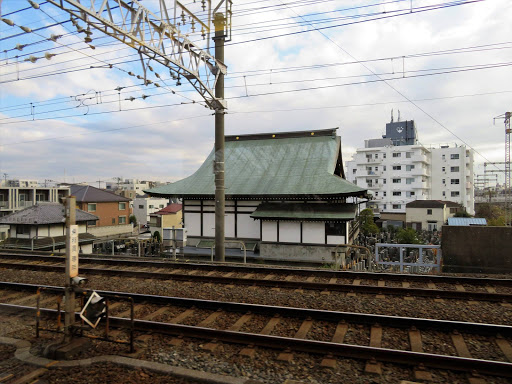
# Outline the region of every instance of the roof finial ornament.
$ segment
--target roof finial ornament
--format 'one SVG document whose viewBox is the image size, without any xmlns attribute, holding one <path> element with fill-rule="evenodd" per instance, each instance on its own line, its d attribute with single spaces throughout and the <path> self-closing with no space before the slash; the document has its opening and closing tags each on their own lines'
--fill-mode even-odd
<svg viewBox="0 0 512 384">
<path fill-rule="evenodd" d="M 398 117 L 397 122 L 400 122 L 400 110 L 398 110 Z"/>
<path fill-rule="evenodd" d="M 391 121 L 389 122 L 393 123 L 394 122 L 393 109 L 391 109 Z"/>
</svg>

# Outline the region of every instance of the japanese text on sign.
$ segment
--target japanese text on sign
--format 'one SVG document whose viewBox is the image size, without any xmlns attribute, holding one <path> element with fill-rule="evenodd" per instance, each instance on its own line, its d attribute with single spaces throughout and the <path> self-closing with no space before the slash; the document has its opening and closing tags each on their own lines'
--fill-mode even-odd
<svg viewBox="0 0 512 384">
<path fill-rule="evenodd" d="M 78 257 L 79 253 L 78 230 L 78 225 L 70 225 L 70 248 L 69 252 L 70 258 L 70 270 L 69 268 L 70 273 L 69 277 L 72 278 L 78 275 Z"/>
</svg>

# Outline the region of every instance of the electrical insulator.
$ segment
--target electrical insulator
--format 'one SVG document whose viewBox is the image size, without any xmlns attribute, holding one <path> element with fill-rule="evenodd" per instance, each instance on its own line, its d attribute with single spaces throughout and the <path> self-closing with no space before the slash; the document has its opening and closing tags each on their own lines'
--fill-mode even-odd
<svg viewBox="0 0 512 384">
<path fill-rule="evenodd" d="M 31 0 L 28 0 L 28 1 L 30 4 L 34 9 L 38 9 L 40 8 L 39 4 Z"/>
<path fill-rule="evenodd" d="M 5 23 L 9 25 L 10 26 L 14 26 L 14 22 L 12 20 L 3 18 L 1 20 Z"/>
<path fill-rule="evenodd" d="M 22 30 L 27 33 L 31 33 L 32 31 L 29 27 L 23 26 L 19 26 L 21 30 L 22 28 Z"/>
</svg>

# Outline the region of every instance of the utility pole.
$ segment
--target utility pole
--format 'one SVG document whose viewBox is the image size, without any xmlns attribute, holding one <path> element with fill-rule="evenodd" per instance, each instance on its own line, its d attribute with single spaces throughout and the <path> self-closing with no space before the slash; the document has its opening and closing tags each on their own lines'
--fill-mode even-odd
<svg viewBox="0 0 512 384">
<path fill-rule="evenodd" d="M 224 43 L 231 40 L 232 24 L 232 0 L 204 0 L 184 5 L 178 0 L 158 0 L 160 11 L 158 16 L 140 4 L 140 0 L 104 0 L 100 2 L 82 2 L 78 0 L 46 0 L 69 14 L 72 22 L 79 30 L 78 20 L 86 23 L 87 27 L 93 28 L 126 44 L 138 52 L 142 67 L 144 84 L 148 85 L 152 83 L 146 76 L 154 69 L 148 62 L 158 63 L 170 71 L 172 78 L 178 80 L 177 85 L 181 85 L 180 79 L 185 78 L 201 96 L 208 107 L 215 111 L 215 161 L 214 165 L 216 210 L 215 217 L 216 261 L 225 261 L 224 240 L 225 193 L 224 186 L 224 115 L 227 108 L 224 98 L 224 76 L 227 70 L 224 60 Z M 189 33 L 194 33 L 196 28 L 201 28 L 201 36 L 209 43 L 206 50 L 188 38 Z M 215 58 L 209 52 L 210 26 L 213 19 L 215 33 Z M 194 5 L 202 7 L 202 11 L 194 11 Z"/>
<path fill-rule="evenodd" d="M 215 261 L 224 262 L 225 258 L 225 174 L 224 152 L 225 148 L 224 125 L 224 118 L 225 112 L 224 108 L 217 107 L 215 110 L 215 157 L 214 161 L 215 185 Z M 215 43 L 215 59 L 223 63 L 224 61 L 225 25 L 225 19 L 223 13 L 216 13 L 214 16 L 215 35 L 213 39 Z M 224 74 L 220 72 L 215 88 L 215 97 L 219 100 L 224 100 Z"/>
<path fill-rule="evenodd" d="M 78 276 L 78 230 L 76 224 L 76 196 L 70 196 L 65 199 L 66 235 L 66 258 L 65 271 L 66 275 L 65 282 L 65 319 L 64 323 L 65 327 L 65 341 L 69 342 L 72 336 L 72 327 L 74 323 L 75 315 L 75 293 L 73 287 L 72 278 Z"/>
<path fill-rule="evenodd" d="M 512 132 L 511 125 L 511 120 L 512 112 L 506 112 L 501 115 L 494 118 L 494 120 L 500 118 L 504 118 L 505 132 L 505 159 L 504 163 L 505 183 L 505 221 L 508 226 L 512 225 L 512 208 L 511 206 L 512 202 L 511 167 L 511 136 Z"/>
</svg>

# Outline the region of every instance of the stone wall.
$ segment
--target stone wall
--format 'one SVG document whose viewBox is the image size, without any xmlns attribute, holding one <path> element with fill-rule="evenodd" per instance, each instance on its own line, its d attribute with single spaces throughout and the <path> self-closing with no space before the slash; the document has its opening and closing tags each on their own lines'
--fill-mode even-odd
<svg viewBox="0 0 512 384">
<path fill-rule="evenodd" d="M 267 260 L 273 260 L 297 262 L 310 262 L 330 264 L 334 262 L 334 256 L 335 246 L 298 245 L 289 244 L 267 243 L 262 242 L 260 245 L 260 256 Z"/>
<path fill-rule="evenodd" d="M 443 226 L 442 233 L 443 271 L 448 272 L 498 273 L 503 273 L 512 272 L 512 227 L 463 226 Z"/>
</svg>

